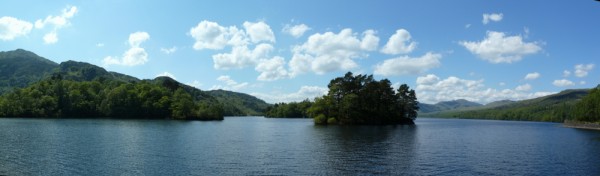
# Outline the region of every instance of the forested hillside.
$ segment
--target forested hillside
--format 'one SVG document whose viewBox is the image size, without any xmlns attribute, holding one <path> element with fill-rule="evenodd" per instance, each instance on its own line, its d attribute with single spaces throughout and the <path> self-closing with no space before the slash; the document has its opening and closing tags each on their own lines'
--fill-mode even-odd
<svg viewBox="0 0 600 176">
<path fill-rule="evenodd" d="M 537 121 L 562 122 L 566 119 L 570 119 L 574 117 L 576 105 L 579 101 L 589 93 L 590 89 L 576 89 L 572 90 L 566 90 L 559 93 L 538 98 L 513 102 L 511 101 L 506 101 L 494 102 L 482 107 L 472 108 L 467 108 L 423 114 L 422 116 L 438 117 L 461 118 L 487 119 L 508 120 Z"/>
<path fill-rule="evenodd" d="M 106 71 L 104 68 L 84 62 L 68 61 L 58 64 L 25 50 L 20 49 L 12 51 L 0 52 L 0 116 L 37 117 L 93 117 L 160 118 L 207 119 L 221 119 L 225 115 L 235 116 L 244 115 L 262 115 L 269 105 L 263 101 L 247 94 L 220 90 L 212 91 L 203 91 L 176 81 L 168 77 L 159 77 L 152 80 L 143 80 L 124 74 Z"/>
<path fill-rule="evenodd" d="M 1 95 L 15 88 L 22 88 L 27 86 L 32 83 L 39 81 L 48 76 L 52 73 L 54 69 L 58 67 L 58 64 L 25 50 L 19 49 L 12 51 L 6 51 L 0 52 L 0 95 Z"/>
</svg>

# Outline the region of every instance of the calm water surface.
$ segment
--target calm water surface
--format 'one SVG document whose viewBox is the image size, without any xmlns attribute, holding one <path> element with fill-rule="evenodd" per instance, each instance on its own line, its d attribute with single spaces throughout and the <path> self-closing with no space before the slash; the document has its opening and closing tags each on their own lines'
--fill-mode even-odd
<svg viewBox="0 0 600 176">
<path fill-rule="evenodd" d="M 416 126 L 359 127 L 355 126 L 314 126 L 310 119 L 267 119 L 260 117 L 228 117 L 224 121 L 216 122 L 141 120 L 39 119 L 0 119 L 0 175 L 303 175 L 369 175 L 373 174 L 396 175 L 600 175 L 600 132 L 566 128 L 554 123 L 435 119 L 419 118 Z"/>
</svg>

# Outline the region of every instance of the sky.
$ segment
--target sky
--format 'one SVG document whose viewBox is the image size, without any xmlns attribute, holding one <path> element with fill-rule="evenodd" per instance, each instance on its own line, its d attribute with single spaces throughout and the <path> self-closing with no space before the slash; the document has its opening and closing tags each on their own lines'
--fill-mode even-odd
<svg viewBox="0 0 600 176">
<path fill-rule="evenodd" d="M 385 0 L 377 1 L 285 1 L 184 1 L 101 0 L 63 1 L 4 0 L 0 4 L 0 51 L 25 49 L 58 63 L 69 60 L 86 62 L 143 79 L 152 79 L 158 76 L 169 76 L 183 83 L 205 90 L 224 89 L 253 95 L 270 103 L 298 101 L 326 94 L 329 81 L 350 71 L 356 74 L 372 74 L 377 79 L 389 79 L 396 87 L 404 83 L 416 90 L 418 101 L 426 103 L 464 99 L 484 104 L 500 100 L 522 100 L 559 92 L 566 89 L 591 88 L 600 84 L 600 72 L 597 68 L 600 60 L 600 24 L 596 20 L 600 15 L 600 2 L 589 0 L 568 1 L 510 0 L 473 1 L 469 0 L 445 1 L 420 0 L 416 1 Z"/>
</svg>

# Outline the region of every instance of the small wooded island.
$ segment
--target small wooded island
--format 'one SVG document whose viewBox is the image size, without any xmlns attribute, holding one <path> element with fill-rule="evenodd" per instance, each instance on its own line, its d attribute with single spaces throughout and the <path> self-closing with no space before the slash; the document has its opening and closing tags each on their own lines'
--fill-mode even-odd
<svg viewBox="0 0 600 176">
<path fill-rule="evenodd" d="M 267 117 L 286 117 L 293 116 L 300 117 L 305 116 L 313 118 L 316 124 L 359 124 L 376 125 L 399 124 L 413 124 L 419 108 L 415 91 L 410 89 L 406 84 L 403 84 L 395 91 L 390 81 L 386 79 L 378 81 L 373 79 L 373 75 L 358 75 L 354 76 L 350 71 L 343 77 L 332 79 L 328 85 L 329 90 L 328 94 L 315 99 L 314 103 L 307 101 L 286 104 L 281 103 L 269 108 L 266 114 Z"/>
</svg>

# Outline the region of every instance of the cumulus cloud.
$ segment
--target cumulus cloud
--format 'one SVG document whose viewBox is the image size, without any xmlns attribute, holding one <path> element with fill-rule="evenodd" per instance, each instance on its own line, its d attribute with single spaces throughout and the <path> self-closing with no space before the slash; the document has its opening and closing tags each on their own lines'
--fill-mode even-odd
<svg viewBox="0 0 600 176">
<path fill-rule="evenodd" d="M 268 25 L 264 22 L 260 21 L 255 23 L 246 21 L 243 24 L 244 27 L 251 40 L 253 43 L 257 43 L 262 41 L 275 42 L 275 39 L 274 34 L 269 25 Z"/>
<path fill-rule="evenodd" d="M 166 54 L 170 54 L 176 52 L 178 48 L 175 46 L 174 46 L 170 48 L 161 48 L 160 51 Z"/>
<path fill-rule="evenodd" d="M 459 99 L 464 99 L 485 104 L 490 102 L 502 100 L 520 100 L 534 98 L 547 95 L 554 93 L 552 92 L 536 92 L 530 93 L 531 86 L 526 84 L 513 89 L 502 89 L 502 90 L 486 87 L 483 80 L 474 80 L 462 79 L 457 77 L 451 76 L 445 79 L 442 79 L 435 75 L 429 73 L 429 75 L 417 77 L 416 83 L 417 81 L 416 92 L 420 102 L 429 103 L 436 103 L 442 101 L 447 101 Z"/>
<path fill-rule="evenodd" d="M 54 30 L 53 32 L 50 32 L 44 35 L 43 39 L 45 44 L 53 44 L 59 41 L 58 40 L 57 34 Z"/>
<path fill-rule="evenodd" d="M 288 76 L 288 72 L 285 68 L 285 62 L 284 58 L 277 56 L 276 56 L 271 59 L 266 59 L 259 62 L 255 69 L 257 71 L 261 73 L 258 77 L 257 80 L 262 81 L 272 81 L 280 79 L 287 78 Z"/>
<path fill-rule="evenodd" d="M 168 72 L 162 72 L 164 73 L 157 74 L 156 77 L 163 77 L 161 76 L 169 77 L 176 80 L 177 78 L 172 74 Z"/>
<path fill-rule="evenodd" d="M 562 79 L 560 80 L 555 80 L 553 81 L 553 85 L 557 86 L 558 87 L 563 87 L 576 85 L 571 81 L 566 79 Z"/>
<path fill-rule="evenodd" d="M 289 93 L 290 94 L 282 93 L 252 93 L 250 94 L 266 101 L 267 103 L 292 102 L 298 102 L 307 99 L 311 100 L 317 97 L 327 94 L 328 90 L 329 89 L 325 87 L 313 86 L 302 86 L 297 92 Z"/>
<path fill-rule="evenodd" d="M 39 29 L 43 29 L 47 26 L 51 27 L 53 29 L 52 30 L 44 35 L 43 39 L 45 44 L 53 44 L 57 42 L 58 42 L 57 31 L 62 28 L 67 26 L 71 24 L 70 23 L 69 20 L 76 14 L 78 10 L 76 6 L 69 6 L 62 10 L 62 11 L 61 15 L 55 16 L 50 15 L 48 16 L 44 19 L 40 19 L 36 20 L 35 24 L 35 28 Z"/>
<path fill-rule="evenodd" d="M 311 29 L 311 28 L 304 24 L 300 24 L 293 26 L 288 25 L 290 24 L 286 24 L 283 29 L 282 31 L 296 38 L 298 38 L 304 35 L 304 33 Z"/>
<path fill-rule="evenodd" d="M 533 42 L 524 42 L 521 36 L 506 36 L 503 32 L 488 31 L 485 39 L 479 42 L 475 41 L 470 42 L 466 41 L 459 42 L 460 45 L 464 46 L 467 50 L 481 58 L 488 61 L 492 63 L 510 63 L 520 61 L 525 55 L 534 54 L 541 50 L 541 48 L 537 43 Z"/>
<path fill-rule="evenodd" d="M 239 29 L 235 26 L 226 27 L 222 26 L 215 22 L 204 20 L 190 30 L 189 34 L 195 39 L 194 49 L 199 50 L 205 49 L 220 50 L 230 45 L 231 51 L 212 55 L 214 69 L 223 69 L 242 68 L 250 66 L 255 66 L 256 71 L 262 70 L 258 80 L 266 80 L 281 79 L 274 77 L 272 70 L 267 71 L 267 65 L 273 65 L 265 63 L 273 63 L 269 55 L 274 49 L 273 44 L 276 40 L 274 34 L 269 25 L 262 21 L 256 22 L 249 22 L 247 21 L 243 23 L 243 29 Z M 262 63 L 259 68 L 257 64 Z"/>
<path fill-rule="evenodd" d="M 25 36 L 30 33 L 33 27 L 32 23 L 26 21 L 20 20 L 16 18 L 8 16 L 4 16 L 0 18 L 0 40 L 9 41 L 21 36 Z"/>
<path fill-rule="evenodd" d="M 236 46 L 239 45 L 244 45 L 248 44 L 245 32 L 241 30 L 234 26 L 228 27 L 224 27 L 215 22 L 204 20 L 194 27 L 190 29 L 189 33 L 195 40 L 193 47 L 195 50 L 210 49 L 216 50 L 219 49 L 223 49 L 227 44 Z"/>
<path fill-rule="evenodd" d="M 246 45 L 233 47 L 230 53 L 222 53 L 216 54 L 212 56 L 215 69 L 222 69 L 243 68 L 248 66 L 252 66 L 257 64 L 260 59 L 266 59 L 269 53 L 274 49 L 272 45 L 263 43 L 258 45 L 253 49 L 251 51 Z"/>
<path fill-rule="evenodd" d="M 131 47 L 139 47 L 141 43 L 149 39 L 150 37 L 148 33 L 144 32 L 137 32 L 130 34 L 128 41 Z"/>
<path fill-rule="evenodd" d="M 483 24 L 487 24 L 492 21 L 494 22 L 498 22 L 502 20 L 503 18 L 503 14 L 501 13 L 492 13 L 490 14 L 483 14 L 482 24 L 483 22 Z"/>
<path fill-rule="evenodd" d="M 299 46 L 295 46 L 293 50 L 294 53 L 290 62 L 290 66 L 292 71 L 292 75 L 296 75 L 310 70 L 318 74 L 323 74 L 329 72 L 341 70 L 348 70 L 358 67 L 358 64 L 352 60 L 361 57 L 366 57 L 363 51 L 369 51 L 372 47 L 376 37 L 373 31 L 368 30 L 364 32 L 363 39 L 362 40 L 358 38 L 358 34 L 352 32 L 352 29 L 346 28 L 337 33 L 330 32 L 322 33 L 318 33 L 311 35 L 305 43 Z"/>
<path fill-rule="evenodd" d="M 579 77 L 583 77 L 587 76 L 589 71 L 591 71 L 594 67 L 596 65 L 592 64 L 583 65 L 585 64 L 580 64 L 575 66 L 575 70 L 574 72 L 575 76 Z"/>
<path fill-rule="evenodd" d="M 374 74 L 378 75 L 389 76 L 410 75 L 421 74 L 426 72 L 427 70 L 438 67 L 442 64 L 438 61 L 443 57 L 439 54 L 427 53 L 421 57 L 415 58 L 411 58 L 407 56 L 397 57 L 399 58 L 388 59 L 383 62 L 376 65 L 375 67 Z"/>
<path fill-rule="evenodd" d="M 137 32 L 130 34 L 128 41 L 130 47 L 123 55 L 121 60 L 119 57 L 112 56 L 108 56 L 103 59 L 103 65 L 117 65 L 132 66 L 139 65 L 143 64 L 148 61 L 148 55 L 144 48 L 139 47 L 141 44 L 149 39 L 150 39 L 150 35 L 145 32 Z"/>
<path fill-rule="evenodd" d="M 373 51 L 377 49 L 379 44 L 379 37 L 376 36 L 376 31 L 372 30 L 367 30 L 362 33 L 363 37 L 361 43 L 361 49 L 368 51 Z"/>
<path fill-rule="evenodd" d="M 222 75 L 217 78 L 217 80 L 224 83 L 226 85 L 212 85 L 214 86 L 210 89 L 213 90 L 222 89 L 224 90 L 237 91 L 244 88 L 248 86 L 248 84 L 247 82 L 239 83 L 236 81 L 230 78 L 230 76 L 226 75 Z"/>
<path fill-rule="evenodd" d="M 524 85 L 520 85 L 515 88 L 516 91 L 527 91 L 531 90 L 532 86 L 529 84 L 522 84 Z"/>
<path fill-rule="evenodd" d="M 403 29 L 398 29 L 395 34 L 394 34 L 390 37 L 388 41 L 381 50 L 382 53 L 389 54 L 404 54 L 412 52 L 417 47 L 417 43 L 413 41 L 411 41 L 411 36 L 409 32 L 407 30 Z"/>
<path fill-rule="evenodd" d="M 532 72 L 534 73 L 529 73 L 523 78 L 526 80 L 534 80 L 540 77 L 542 75 L 537 72 Z"/>
</svg>

